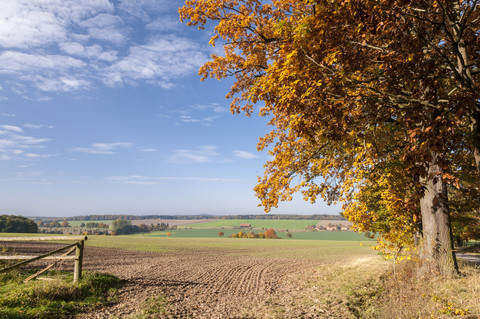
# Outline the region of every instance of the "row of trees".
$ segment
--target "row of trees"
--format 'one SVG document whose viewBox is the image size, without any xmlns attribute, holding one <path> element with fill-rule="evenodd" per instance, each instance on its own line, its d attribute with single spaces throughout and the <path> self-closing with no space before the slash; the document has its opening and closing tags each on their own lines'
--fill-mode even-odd
<svg viewBox="0 0 480 319">
<path fill-rule="evenodd" d="M 230 235 L 229 238 L 244 238 L 271 239 L 277 239 L 279 238 L 274 229 L 268 229 L 263 232 L 257 233 L 256 233 L 252 231 L 245 232 L 241 231 Z M 219 232 L 220 237 L 224 235 L 223 232 Z M 288 232 L 287 237 L 291 238 L 292 237 L 290 233 L 289 234 Z"/>
<path fill-rule="evenodd" d="M 0 217 L 0 232 L 13 233 L 38 233 L 38 227 L 36 223 L 32 220 L 22 216 L 10 215 L 2 214 Z"/>
<path fill-rule="evenodd" d="M 275 214 L 261 215 L 225 215 L 221 216 L 205 215 L 121 215 L 110 214 L 106 215 L 91 215 L 68 217 L 62 221 L 52 220 L 49 218 L 37 218 L 37 223 L 42 223 L 44 224 L 57 222 L 62 223 L 65 221 L 97 221 L 121 219 L 128 220 L 144 220 L 148 219 L 175 220 L 206 219 L 276 219 L 299 220 L 307 220 L 311 219 L 326 220 L 341 220 L 345 218 L 339 215 L 315 214 L 313 215 L 298 215 L 294 214 L 282 215 Z"/>
<path fill-rule="evenodd" d="M 266 163 L 266 170 L 255 190 L 267 212 L 281 201 L 291 200 L 293 193 L 302 192 L 305 199 L 314 202 L 320 197 L 330 203 L 339 201 L 344 203 L 343 215 L 360 231 L 371 231 L 378 234 L 380 249 L 396 252 L 411 247 L 420 247 L 425 266 L 446 274 L 457 273 L 457 266 L 452 243 L 451 217 L 455 217 L 460 238 L 464 235 L 465 217 L 478 223 L 480 178 L 480 34 L 480 6 L 478 0 L 234 0 L 187 0 L 179 12 L 182 20 L 201 29 L 213 24 L 214 28 L 210 44 L 223 46 L 224 55 L 214 55 L 200 70 L 203 79 L 210 77 L 220 79 L 233 76 L 235 81 L 227 97 L 232 98 L 231 112 L 253 114 L 255 104 L 260 104 L 260 115 L 269 117 L 273 130 L 260 139 L 258 150 L 268 149 L 273 159 Z"/>
<path fill-rule="evenodd" d="M 171 227 L 166 223 L 162 223 L 152 224 L 149 226 L 145 224 L 136 225 L 132 225 L 131 221 L 122 219 L 118 219 L 113 221 L 111 226 L 112 232 L 117 235 L 138 233 L 154 231 L 164 231 L 168 229 L 176 229 L 176 227 Z"/>
</svg>

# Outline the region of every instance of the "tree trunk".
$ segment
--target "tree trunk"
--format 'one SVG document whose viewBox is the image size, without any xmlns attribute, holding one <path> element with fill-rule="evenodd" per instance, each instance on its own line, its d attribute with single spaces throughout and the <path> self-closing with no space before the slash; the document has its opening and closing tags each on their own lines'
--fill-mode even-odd
<svg viewBox="0 0 480 319">
<path fill-rule="evenodd" d="M 473 148 L 474 158 L 478 173 L 480 179 L 480 105 L 478 105 L 471 119 L 471 123 L 472 141 Z"/>
<path fill-rule="evenodd" d="M 439 164 L 440 155 L 434 152 L 428 168 L 428 175 L 421 181 L 425 186 L 425 191 L 423 196 L 420 201 L 420 205 L 422 218 L 423 238 L 423 245 L 422 256 L 425 262 L 424 267 L 429 270 L 437 271 L 444 275 L 453 275 L 458 273 L 458 268 L 454 251 L 450 224 L 450 220 L 446 185 L 442 179 L 442 170 Z"/>
</svg>

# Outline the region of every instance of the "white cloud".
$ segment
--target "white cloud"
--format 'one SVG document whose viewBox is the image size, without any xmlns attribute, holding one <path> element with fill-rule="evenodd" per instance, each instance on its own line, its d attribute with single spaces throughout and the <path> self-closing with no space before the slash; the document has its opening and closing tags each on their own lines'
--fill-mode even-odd
<svg viewBox="0 0 480 319">
<path fill-rule="evenodd" d="M 179 29 L 182 25 L 178 17 L 173 18 L 175 17 L 164 15 L 166 16 L 162 16 L 147 24 L 146 27 L 148 30 L 164 32 L 169 31 L 173 31 Z"/>
<path fill-rule="evenodd" d="M 115 154 L 115 151 L 119 149 L 129 148 L 133 145 L 130 143 L 122 142 L 119 142 L 115 143 L 95 143 L 90 145 L 90 147 L 78 147 L 71 150 L 75 151 L 82 152 L 93 154 Z"/>
<path fill-rule="evenodd" d="M 202 145 L 204 146 L 199 146 L 197 150 L 184 150 L 186 149 L 175 150 L 173 155 L 166 162 L 175 163 L 205 163 L 212 162 L 216 157 L 220 155 L 216 150 L 217 148 L 216 146 L 208 145 Z"/>
<path fill-rule="evenodd" d="M 17 126 L 9 125 L 0 125 L 0 134 L 3 138 L 0 138 L 0 160 L 6 160 L 34 158 L 46 158 L 51 156 L 47 154 L 39 154 L 31 152 L 26 152 L 26 150 L 44 148 L 44 143 L 50 140 L 46 138 L 38 138 L 26 135 L 22 135 L 23 129 Z"/>
<path fill-rule="evenodd" d="M 84 68 L 86 65 L 83 61 L 70 57 L 59 55 L 48 55 L 28 54 L 16 51 L 4 51 L 0 56 L 0 62 L 1 66 L 0 73 L 15 73 L 20 74 L 25 73 L 34 75 L 34 71 L 40 71 L 44 69 L 60 71 L 64 71 L 73 68 Z"/>
<path fill-rule="evenodd" d="M 235 157 L 239 157 L 240 158 L 249 160 L 250 159 L 254 159 L 258 157 L 258 156 L 250 152 L 238 150 L 234 150 L 233 153 Z"/>
<path fill-rule="evenodd" d="M 158 29 L 171 30 L 179 25 L 177 20 L 166 15 L 159 19 L 159 14 L 170 10 L 179 4 L 168 0 L 129 0 L 114 2 L 106 0 L 2 0 L 2 10 L 0 10 L 0 47 L 5 48 L 0 53 L 0 73 L 9 90 L 26 98 L 45 99 L 45 92 L 70 92 L 90 89 L 100 82 L 111 87 L 127 85 L 136 85 L 140 82 L 145 82 L 165 89 L 172 88 L 178 79 L 197 72 L 198 68 L 207 60 L 206 51 L 195 44 L 192 40 L 172 35 L 158 35 Z M 157 36 L 150 36 L 154 30 Z"/>
<path fill-rule="evenodd" d="M 14 117 L 17 115 L 10 113 L 0 113 L 0 117 Z"/>
<path fill-rule="evenodd" d="M 173 119 L 178 122 L 175 124 L 186 123 L 194 123 L 209 126 L 217 119 L 221 117 L 221 113 L 227 112 L 227 108 L 217 103 L 212 103 L 210 104 L 197 104 L 186 107 L 183 109 L 176 107 L 165 110 L 170 114 L 158 114 L 155 116 L 162 118 Z"/>
<path fill-rule="evenodd" d="M 18 127 L 19 126 L 5 125 L 0 125 L 0 129 L 1 129 L 14 132 L 18 133 L 22 133 L 23 132 L 22 128 Z"/>
<path fill-rule="evenodd" d="M 79 25 L 87 29 L 87 31 L 91 38 L 104 41 L 110 42 L 118 45 L 124 43 L 126 40 L 125 34 L 127 33 L 122 20 L 120 17 L 110 14 L 103 13 L 96 16 L 86 20 L 82 21 Z"/>
<path fill-rule="evenodd" d="M 128 176 L 114 176 L 106 177 L 104 180 L 108 182 L 115 183 L 125 184 L 148 185 L 154 185 L 159 184 L 166 181 L 171 181 L 200 182 L 237 182 L 241 180 L 237 179 L 233 179 L 212 177 L 174 177 L 176 176 L 168 177 L 150 177 L 138 175 L 130 175 Z"/>
<path fill-rule="evenodd" d="M 168 37 L 152 39 L 148 44 L 133 46 L 131 47 L 127 56 L 117 61 L 108 68 L 103 80 L 106 85 L 113 86 L 140 81 L 147 81 L 164 88 L 169 88 L 173 85 L 172 80 L 177 78 L 182 77 L 194 72 L 206 61 L 206 57 L 200 50 L 198 46 L 188 39 L 169 36 Z"/>
<path fill-rule="evenodd" d="M 103 49 L 99 44 L 95 44 L 90 46 L 85 46 L 80 43 L 76 42 L 65 42 L 59 44 L 60 49 L 64 52 L 70 55 L 77 56 L 83 58 L 99 58 L 103 53 Z"/>
<path fill-rule="evenodd" d="M 47 128 L 51 129 L 54 127 L 51 125 L 42 125 L 26 123 L 27 124 L 23 124 L 23 127 L 30 129 L 34 129 Z"/>
<path fill-rule="evenodd" d="M 86 1 L 70 0 L 2 0 L 2 10 L 0 10 L 0 46 L 8 48 L 28 48 L 46 45 L 67 39 L 69 32 L 68 28 L 78 23 L 88 16 L 103 12 L 112 12 L 114 8 L 112 4 L 107 0 L 90 0 Z"/>
<path fill-rule="evenodd" d="M 193 109 L 204 110 L 209 110 L 215 113 L 222 113 L 227 111 L 228 109 L 218 103 L 212 103 L 210 104 L 196 104 L 192 107 Z"/>
<path fill-rule="evenodd" d="M 158 149 L 152 148 L 146 148 L 144 149 L 139 150 L 142 152 L 154 152 L 158 151 Z"/>
</svg>

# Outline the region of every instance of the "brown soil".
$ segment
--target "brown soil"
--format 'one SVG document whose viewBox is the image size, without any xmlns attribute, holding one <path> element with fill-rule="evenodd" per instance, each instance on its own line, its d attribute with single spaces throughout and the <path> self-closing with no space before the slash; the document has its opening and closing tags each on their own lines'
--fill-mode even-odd
<svg viewBox="0 0 480 319">
<path fill-rule="evenodd" d="M 136 315 L 136 318 L 320 318 L 328 318 L 334 316 L 316 306 L 316 302 L 310 302 L 308 306 L 299 299 L 313 298 L 308 291 L 301 291 L 302 284 L 297 281 L 316 266 L 326 262 L 317 260 L 297 260 L 233 255 L 227 252 L 220 254 L 203 250 L 190 250 L 179 253 L 154 253 L 90 247 L 85 248 L 84 270 L 95 272 L 104 272 L 114 274 L 124 282 L 118 292 L 118 302 L 112 306 L 92 313 L 80 314 L 76 318 L 125 318 Z M 143 310 L 150 299 L 164 296 L 166 302 L 165 311 L 146 315 Z M 25 250 L 24 244 L 17 244 L 15 251 Z M 41 243 L 38 247 L 45 249 L 45 243 Z M 27 250 L 34 250 L 31 242 Z"/>
</svg>

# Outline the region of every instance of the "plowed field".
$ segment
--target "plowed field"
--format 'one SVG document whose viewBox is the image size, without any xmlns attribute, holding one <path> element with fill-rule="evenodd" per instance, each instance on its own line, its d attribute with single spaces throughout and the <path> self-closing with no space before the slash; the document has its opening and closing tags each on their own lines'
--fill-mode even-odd
<svg viewBox="0 0 480 319">
<path fill-rule="evenodd" d="M 171 254 L 147 253 L 88 247 L 86 254 L 86 270 L 114 273 L 126 282 L 120 290 L 120 301 L 117 305 L 94 314 L 94 318 L 107 318 L 112 315 L 123 317 L 140 311 L 141 305 L 151 297 L 165 295 L 170 305 L 164 317 L 183 318 L 260 318 L 265 317 L 275 303 L 282 302 L 283 297 L 278 295 L 288 284 L 288 275 L 315 266 L 320 261 L 299 261 L 283 259 L 209 254 L 202 250 Z M 292 309 L 286 317 L 297 318 L 305 317 L 305 309 Z M 162 317 L 161 313 L 153 316 Z"/>
<path fill-rule="evenodd" d="M 344 257 L 340 260 L 300 259 L 252 256 L 248 249 L 240 251 L 214 250 L 187 248 L 181 251 L 160 253 L 156 252 L 143 252 L 111 248 L 87 247 L 85 249 L 84 270 L 95 272 L 107 272 L 117 276 L 124 282 L 118 293 L 118 302 L 110 307 L 92 313 L 80 314 L 76 318 L 127 318 L 131 316 L 135 318 L 297 318 L 332 318 L 340 316 L 322 308 L 315 294 L 316 287 L 306 287 L 305 279 L 315 272 L 315 268 L 321 265 L 350 262 L 353 258 Z M 151 314 L 143 312 L 153 298 L 160 297 L 165 301 L 162 309 Z M 52 249 L 52 243 L 45 249 L 45 243 L 37 245 L 29 243 L 27 247 L 16 246 L 15 251 L 28 250 L 37 252 L 40 246 L 47 251 Z"/>
</svg>

